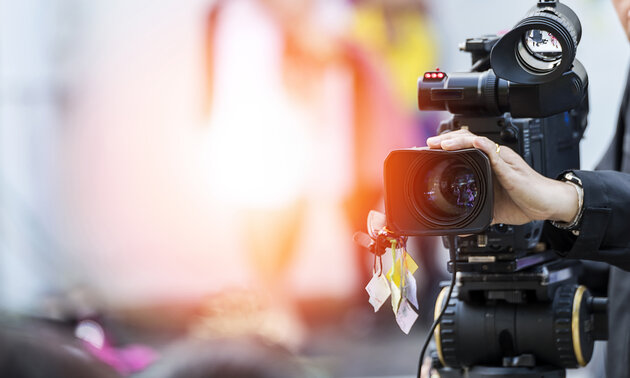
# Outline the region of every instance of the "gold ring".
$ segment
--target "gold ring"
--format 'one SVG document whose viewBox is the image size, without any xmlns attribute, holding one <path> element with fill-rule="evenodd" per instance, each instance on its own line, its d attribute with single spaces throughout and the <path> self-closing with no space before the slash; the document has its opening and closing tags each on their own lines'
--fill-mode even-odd
<svg viewBox="0 0 630 378">
<path fill-rule="evenodd" d="M 495 143 L 496 147 L 496 153 L 499 154 L 500 152 L 501 147 L 500 145 Z"/>
</svg>

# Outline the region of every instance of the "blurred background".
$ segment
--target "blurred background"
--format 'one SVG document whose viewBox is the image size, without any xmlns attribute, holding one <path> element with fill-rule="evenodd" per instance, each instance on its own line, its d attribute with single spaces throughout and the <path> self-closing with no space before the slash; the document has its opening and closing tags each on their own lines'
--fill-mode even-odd
<svg viewBox="0 0 630 378">
<path fill-rule="evenodd" d="M 40 366 L 58 366 L 63 376 L 189 376 L 224 365 L 270 371 L 269 376 L 373 377 L 415 375 L 420 348 L 431 319 L 438 282 L 446 277 L 446 254 L 437 239 L 413 240 L 408 249 L 421 268 L 415 274 L 419 286 L 420 318 L 408 336 L 400 331 L 387 304 L 375 315 L 364 288 L 371 276 L 373 259 L 351 241 L 354 231 L 364 230 L 369 209 L 382 210 L 382 162 L 391 149 L 423 145 L 447 114 L 418 112 L 416 106 L 416 78 L 427 70 L 468 71 L 470 56 L 458 51 L 458 44 L 467 38 L 509 30 L 536 1 L 394 0 L 109 0 L 0 0 L 0 307 L 5 314 L 0 361 L 41 361 Z M 591 113 L 582 149 L 582 167 L 593 168 L 612 137 L 627 70 L 628 44 L 609 0 L 566 0 L 581 18 L 584 34 L 577 55 L 589 73 Z M 602 364 L 596 359 L 590 370 L 573 376 L 596 376 Z M 72 353 L 47 360 L 59 344 Z"/>
</svg>

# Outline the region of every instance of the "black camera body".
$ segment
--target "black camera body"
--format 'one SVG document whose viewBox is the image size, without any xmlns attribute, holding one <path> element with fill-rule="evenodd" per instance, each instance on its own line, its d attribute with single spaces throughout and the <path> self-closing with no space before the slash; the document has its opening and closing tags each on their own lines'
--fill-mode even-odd
<svg viewBox="0 0 630 378">
<path fill-rule="evenodd" d="M 439 128 L 438 133 L 460 129 L 462 125 L 467 126 L 469 130 L 477 135 L 487 137 L 498 144 L 507 146 L 519 154 L 532 168 L 546 177 L 555 178 L 567 169 L 579 169 L 580 161 L 579 144 L 587 124 L 588 104 L 588 97 L 585 91 L 582 102 L 575 108 L 558 114 L 543 118 L 513 118 L 510 113 L 497 117 L 471 117 L 463 115 L 455 115 L 452 119 L 442 122 Z"/>
<path fill-rule="evenodd" d="M 571 70 L 550 82 L 542 84 L 520 84 L 497 78 L 488 59 L 494 46 L 502 39 L 496 36 L 468 39 L 463 49 L 473 55 L 473 67 L 480 72 L 446 74 L 442 72 L 428 72 L 418 80 L 418 102 L 420 110 L 448 110 L 455 115 L 440 125 L 438 133 L 457 130 L 464 126 L 475 134 L 486 137 L 498 144 L 509 147 L 521 155 L 526 162 L 538 172 L 553 179 L 566 170 L 579 168 L 579 144 L 587 124 L 588 106 L 588 78 L 583 66 L 576 60 Z M 429 175 L 420 178 L 407 176 L 419 174 L 412 168 L 431 158 L 437 152 L 425 149 L 416 149 L 406 154 L 415 154 L 415 158 L 402 159 L 398 156 L 403 150 L 393 151 L 387 159 L 384 168 L 386 213 L 389 227 L 406 235 L 460 235 L 480 232 L 491 224 L 492 217 L 491 204 L 486 201 L 486 197 L 492 197 L 492 173 L 479 172 L 469 186 L 484 187 L 486 191 L 478 191 L 479 201 L 475 201 L 475 210 L 479 202 L 483 202 L 491 209 L 485 208 L 474 217 L 467 217 L 468 222 L 460 221 L 467 209 L 462 208 L 460 217 L 453 215 L 450 222 L 430 215 L 431 202 L 429 197 L 422 201 L 414 199 L 424 194 L 414 192 L 399 181 L 409 182 L 422 180 L 429 182 L 437 178 Z M 443 160 L 478 159 L 474 150 L 463 152 L 467 157 L 455 157 L 462 152 L 444 152 Z M 454 192 L 459 190 L 458 185 L 451 188 L 442 188 L 442 197 L 457 199 L 455 193 L 448 193 L 449 189 Z M 422 185 L 416 185 L 415 189 L 421 190 Z"/>
<path fill-rule="evenodd" d="M 390 152 L 384 167 L 387 228 L 397 235 L 441 235 L 452 256 L 447 268 L 454 274 L 451 299 L 445 286 L 436 302 L 435 351 L 432 362 L 442 377 L 564 377 L 566 368 L 585 366 L 591 358 L 594 341 L 607 339 L 606 298 L 594 298 L 581 281 L 581 262 L 561 259 L 550 248 L 543 235 L 543 220 L 521 225 L 491 224 L 493 207 L 493 179 L 488 157 L 478 150 L 448 151 L 414 148 Z M 418 81 L 418 102 L 420 110 L 448 110 L 453 116 L 439 125 L 438 133 L 466 128 L 516 152 L 536 171 L 550 178 L 557 178 L 564 170 L 579 169 L 579 143 L 587 126 L 588 104 L 588 80 L 585 69 L 574 57 L 582 28 L 574 12 L 556 0 L 538 0 L 538 4 L 508 34 L 468 39 L 461 50 L 472 54 L 472 72 L 461 73 L 427 72 Z"/>
</svg>

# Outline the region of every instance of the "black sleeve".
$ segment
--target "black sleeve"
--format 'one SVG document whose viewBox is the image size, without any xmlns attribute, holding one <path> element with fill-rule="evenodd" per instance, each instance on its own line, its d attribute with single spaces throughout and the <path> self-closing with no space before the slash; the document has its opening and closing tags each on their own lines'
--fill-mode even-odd
<svg viewBox="0 0 630 378">
<path fill-rule="evenodd" d="M 568 231 L 557 229 L 547 222 L 545 226 L 545 235 L 552 248 L 564 257 L 607 262 L 630 272 L 630 174 L 613 171 L 577 171 L 573 173 L 581 179 L 584 191 L 583 213 L 578 236 Z"/>
</svg>

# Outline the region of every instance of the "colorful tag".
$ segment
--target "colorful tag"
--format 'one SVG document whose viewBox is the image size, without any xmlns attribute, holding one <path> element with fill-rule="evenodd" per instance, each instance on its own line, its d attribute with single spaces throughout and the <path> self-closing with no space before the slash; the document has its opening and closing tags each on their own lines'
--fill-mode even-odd
<svg viewBox="0 0 630 378">
<path fill-rule="evenodd" d="M 396 240 L 391 240 L 392 261 L 392 265 L 385 277 L 389 280 L 391 292 L 391 303 L 394 314 L 397 314 L 402 299 L 404 295 L 403 291 L 405 283 L 405 265 L 404 261 L 405 253 L 403 249 L 397 249 L 397 244 Z"/>
<path fill-rule="evenodd" d="M 404 290 L 404 297 L 417 309 L 419 309 L 418 301 L 417 296 L 417 285 L 415 277 L 411 273 L 411 271 L 408 271 L 406 277 L 405 285 Z"/>
<path fill-rule="evenodd" d="M 401 288 L 395 285 L 396 284 L 392 284 L 390 285 L 391 293 L 391 299 L 392 309 L 395 315 L 397 313 L 402 297 L 402 293 Z"/>
<path fill-rule="evenodd" d="M 418 317 L 414 308 L 418 308 L 417 289 L 417 282 L 413 275 L 418 268 L 417 264 L 405 249 L 407 238 L 403 237 L 395 238 L 390 236 L 394 234 L 386 228 L 386 218 L 384 214 L 372 211 L 368 217 L 368 230 L 369 236 L 363 233 L 355 234 L 355 241 L 366 248 L 370 249 L 374 253 L 373 276 L 365 288 L 369 296 L 369 301 L 376 313 L 390 296 L 392 308 L 399 326 L 404 333 L 408 334 Z M 390 244 L 389 248 L 385 247 Z"/>
<path fill-rule="evenodd" d="M 418 268 L 418 266 L 417 264 L 409 254 L 404 251 L 405 255 L 405 264 L 407 271 L 411 273 L 412 274 L 414 274 Z"/>
<path fill-rule="evenodd" d="M 418 317 L 417 313 L 413 309 L 407 300 L 402 300 L 398 309 L 396 313 L 396 320 L 401 330 L 407 335 L 410 331 L 410 330 Z"/>
<path fill-rule="evenodd" d="M 383 274 L 378 274 L 375 272 L 372 278 L 368 284 L 365 288 L 369 295 L 369 303 L 374 307 L 374 311 L 377 312 L 380 308 L 390 296 L 391 292 L 389 284 L 387 280 Z"/>
<path fill-rule="evenodd" d="M 387 279 L 389 279 L 392 284 L 398 286 L 399 288 L 401 287 L 403 282 L 402 277 L 402 265 L 401 260 L 400 258 L 396 258 L 392 264 L 392 266 L 387 273 Z"/>
</svg>

